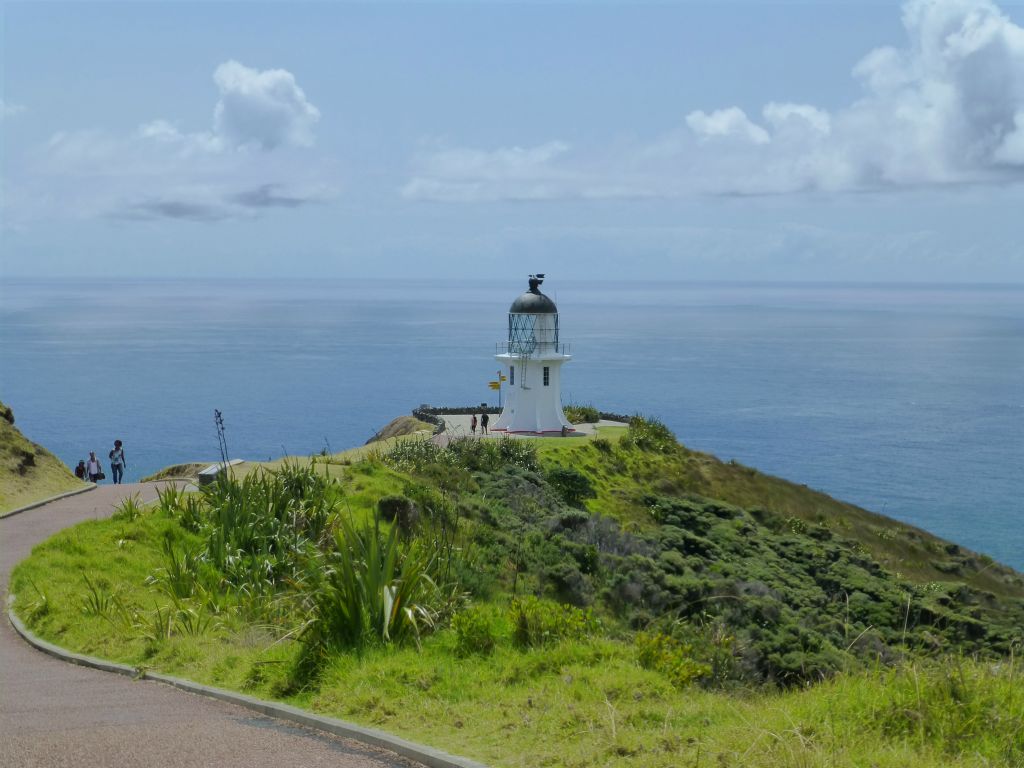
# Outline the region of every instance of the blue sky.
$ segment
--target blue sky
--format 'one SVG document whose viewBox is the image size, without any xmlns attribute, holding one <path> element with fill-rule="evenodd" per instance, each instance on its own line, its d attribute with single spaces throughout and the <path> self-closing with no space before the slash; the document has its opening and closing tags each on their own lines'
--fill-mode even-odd
<svg viewBox="0 0 1024 768">
<path fill-rule="evenodd" d="M 733 1 L 712 3 L 478 4 L 221 3 L 2 3 L 2 271 L 7 276 L 229 276 L 268 277 L 510 276 L 537 270 L 572 278 L 811 280 L 1024 282 L 1024 6 L 978 0 L 771 3 Z"/>
</svg>

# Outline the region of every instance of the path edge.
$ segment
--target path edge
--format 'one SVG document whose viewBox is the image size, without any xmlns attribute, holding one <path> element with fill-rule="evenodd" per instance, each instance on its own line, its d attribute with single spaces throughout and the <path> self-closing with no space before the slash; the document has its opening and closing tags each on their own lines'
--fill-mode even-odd
<svg viewBox="0 0 1024 768">
<path fill-rule="evenodd" d="M 91 491 L 96 489 L 97 485 L 89 482 L 85 487 L 76 489 L 44 499 L 16 509 L 0 513 L 0 519 L 5 519 L 59 500 Z"/>
<path fill-rule="evenodd" d="M 276 718 L 387 750 L 416 761 L 430 768 L 489 768 L 485 764 L 400 738 L 389 733 L 337 719 L 315 714 L 290 705 L 269 701 L 171 676 L 147 671 L 123 664 L 72 652 L 38 637 L 28 629 L 14 611 L 14 595 L 8 596 L 7 616 L 16 633 L 31 646 L 42 652 L 66 662 L 139 679 L 151 680 L 189 692 L 224 701 Z"/>
</svg>

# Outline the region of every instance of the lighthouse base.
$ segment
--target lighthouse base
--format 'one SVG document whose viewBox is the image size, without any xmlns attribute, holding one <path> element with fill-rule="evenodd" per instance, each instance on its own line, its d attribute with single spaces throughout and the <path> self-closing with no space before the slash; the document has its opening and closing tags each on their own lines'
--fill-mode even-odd
<svg viewBox="0 0 1024 768">
<path fill-rule="evenodd" d="M 562 364 L 570 359 L 568 355 L 552 354 L 533 357 L 509 354 L 496 355 L 509 382 L 504 408 L 500 416 L 491 427 L 491 431 L 530 435 L 559 435 L 573 431 L 572 425 L 565 417 L 561 406 L 560 389 L 560 373 Z"/>
</svg>

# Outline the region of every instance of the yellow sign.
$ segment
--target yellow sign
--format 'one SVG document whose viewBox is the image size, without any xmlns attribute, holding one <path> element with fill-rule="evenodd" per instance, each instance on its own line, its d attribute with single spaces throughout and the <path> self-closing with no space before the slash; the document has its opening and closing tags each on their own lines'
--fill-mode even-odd
<svg viewBox="0 0 1024 768">
<path fill-rule="evenodd" d="M 507 377 L 503 375 L 500 375 L 499 378 L 500 381 L 503 382 L 507 381 Z"/>
<path fill-rule="evenodd" d="M 501 386 L 499 382 L 497 381 L 492 381 L 488 383 L 489 388 L 493 389 L 494 390 L 500 390 Z"/>
</svg>

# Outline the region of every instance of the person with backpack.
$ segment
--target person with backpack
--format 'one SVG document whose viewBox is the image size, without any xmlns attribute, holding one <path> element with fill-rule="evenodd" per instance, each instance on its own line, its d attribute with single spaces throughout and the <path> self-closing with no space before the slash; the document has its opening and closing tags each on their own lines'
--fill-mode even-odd
<svg viewBox="0 0 1024 768">
<path fill-rule="evenodd" d="M 109 458 L 111 463 L 112 475 L 113 484 L 121 484 L 124 470 L 126 467 L 126 462 L 121 440 L 114 440 L 114 447 L 109 453 Z"/>
<path fill-rule="evenodd" d="M 90 452 L 86 466 L 89 482 L 96 484 L 105 477 L 100 463 L 96 457 L 95 452 Z"/>
<path fill-rule="evenodd" d="M 489 415 L 484 411 L 480 416 L 481 434 L 488 434 Z"/>
</svg>

